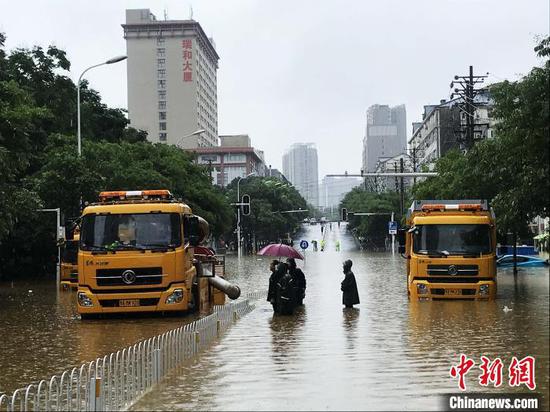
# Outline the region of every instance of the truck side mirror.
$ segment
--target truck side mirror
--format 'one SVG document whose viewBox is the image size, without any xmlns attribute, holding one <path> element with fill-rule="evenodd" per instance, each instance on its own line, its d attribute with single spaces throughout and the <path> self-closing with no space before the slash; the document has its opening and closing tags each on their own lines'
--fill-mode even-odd
<svg viewBox="0 0 550 412">
<path fill-rule="evenodd" d="M 398 233 L 397 234 L 399 246 L 398 247 L 398 253 L 405 253 L 406 239 L 406 234 L 407 230 L 405 229 L 398 229 Z"/>
<path fill-rule="evenodd" d="M 199 221 L 198 217 L 189 215 L 184 215 L 184 237 L 187 242 L 192 246 L 198 246 L 200 241 L 199 225 Z"/>
</svg>

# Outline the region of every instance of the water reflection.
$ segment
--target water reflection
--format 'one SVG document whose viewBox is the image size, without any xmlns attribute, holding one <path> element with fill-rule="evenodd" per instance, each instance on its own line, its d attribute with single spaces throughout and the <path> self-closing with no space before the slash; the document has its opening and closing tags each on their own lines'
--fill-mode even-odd
<svg viewBox="0 0 550 412">
<path fill-rule="evenodd" d="M 290 360 L 296 357 L 297 349 L 300 342 L 301 335 L 307 318 L 305 306 L 299 306 L 295 311 L 293 315 L 289 316 L 285 316 L 274 314 L 270 320 L 272 356 L 274 363 L 278 365 L 284 365 Z"/>
<path fill-rule="evenodd" d="M 343 318 L 343 327 L 347 342 L 346 353 L 355 349 L 355 342 L 357 339 L 357 326 L 360 312 L 360 308 L 342 308 Z"/>
<path fill-rule="evenodd" d="M 52 375 L 123 348 L 142 340 L 165 332 L 193 320 L 193 317 L 152 317 L 112 318 L 89 321 L 81 321 L 76 311 L 76 294 L 72 292 L 58 292 L 53 281 L 23 281 L 12 283 L 0 284 L 1 329 L 2 345 L 0 345 L 0 392 L 10 392 L 29 383 L 44 379 L 49 379 Z"/>
</svg>

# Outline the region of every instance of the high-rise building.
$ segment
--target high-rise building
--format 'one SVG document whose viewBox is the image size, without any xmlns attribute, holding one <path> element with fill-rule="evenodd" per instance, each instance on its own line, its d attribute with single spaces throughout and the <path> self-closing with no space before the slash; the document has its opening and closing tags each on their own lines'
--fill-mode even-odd
<svg viewBox="0 0 550 412">
<path fill-rule="evenodd" d="M 320 206 L 327 208 L 337 208 L 347 193 L 349 192 L 354 188 L 362 184 L 362 178 L 342 177 L 335 177 L 325 176 L 320 186 L 320 192 L 319 196 L 320 202 Z"/>
<path fill-rule="evenodd" d="M 464 145 L 466 135 L 467 113 L 460 107 L 465 104 L 461 98 L 450 101 L 441 100 L 439 104 L 425 105 L 421 122 L 412 122 L 413 133 L 408 142 L 412 154 L 415 154 L 414 158 L 418 171 L 423 165 L 433 170 L 436 160 L 445 155 L 451 149 L 467 150 Z M 483 91 L 477 94 L 474 99 L 473 137 L 475 141 L 492 138 L 492 135 L 496 121 L 491 115 L 491 110 L 493 106 L 493 100 L 489 92 Z"/>
<path fill-rule="evenodd" d="M 376 168 L 377 163 L 379 158 L 393 157 L 404 152 L 406 148 L 406 110 L 404 105 L 393 107 L 386 105 L 373 105 L 368 108 L 367 113 L 367 122 L 365 136 L 363 142 L 363 170 L 367 172 L 373 172 Z"/>
<path fill-rule="evenodd" d="M 180 145 L 185 148 L 212 146 L 218 144 L 217 113 L 217 72 L 219 56 L 216 52 L 213 40 L 208 38 L 199 23 L 193 20 L 157 20 L 149 9 L 126 9 L 126 24 L 122 25 L 127 45 L 128 110 L 131 127 L 147 131 L 149 141 Z M 206 130 L 198 135 L 188 136 L 199 129 Z"/>
<path fill-rule="evenodd" d="M 313 143 L 295 143 L 283 154 L 283 172 L 286 177 L 306 200 L 307 202 L 316 207 L 319 207 L 318 184 L 318 162 L 317 149 Z"/>
</svg>

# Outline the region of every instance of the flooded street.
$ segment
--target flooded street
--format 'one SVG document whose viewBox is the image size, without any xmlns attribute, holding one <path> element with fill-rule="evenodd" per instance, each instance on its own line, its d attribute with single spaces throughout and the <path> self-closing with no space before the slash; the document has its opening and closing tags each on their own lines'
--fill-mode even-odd
<svg viewBox="0 0 550 412">
<path fill-rule="evenodd" d="M 534 355 L 536 362 L 537 393 L 548 393 L 549 311 L 548 268 L 521 270 L 516 283 L 510 271 L 500 271 L 497 301 L 492 302 L 444 301 L 409 303 L 406 292 L 404 261 L 398 254 L 361 252 L 356 250 L 353 240 L 333 225 L 333 231 L 328 234 L 326 252 L 307 252 L 305 264 L 300 262 L 308 281 L 305 306 L 289 317 L 274 316 L 270 305 L 264 301 L 259 302 L 257 309 L 238 322 L 212 348 L 170 375 L 164 382 L 135 405 L 136 410 L 154 409 L 207 410 L 257 410 L 436 409 L 442 408 L 440 394 L 458 391 L 457 382 L 449 376 L 450 366 L 458 362 L 460 352 L 470 356 L 479 364 L 481 354 L 493 359 L 499 355 L 507 367 L 512 356 Z M 267 288 L 269 258 L 248 257 L 234 263 L 239 273 L 238 282 L 244 289 L 257 290 Z M 341 262 L 347 258 L 353 259 L 361 303 L 354 309 L 343 309 L 339 286 L 342 279 Z M 485 389 L 477 384 L 478 370 L 473 371 L 467 377 L 468 391 L 504 392 L 527 391 L 525 387 L 517 389 L 508 387 L 506 369 L 503 387 Z M 320 239 L 319 225 L 308 227 L 302 239 Z M 335 252 L 335 241 L 340 237 L 343 252 Z M 548 397 L 543 403 L 548 409 Z M 513 310 L 505 313 L 504 306 Z"/>
<path fill-rule="evenodd" d="M 53 375 L 104 355 L 124 348 L 141 340 L 160 334 L 194 320 L 194 316 L 164 318 L 156 317 L 114 318 L 82 321 L 76 311 L 76 292 L 62 291 L 56 293 L 55 282 L 29 282 L 0 283 L 0 296 L 1 312 L 0 317 L 1 331 L 0 362 L 1 367 L 0 380 L 0 393 L 5 392 L 9 393 L 18 388 L 41 379 L 48 379 Z"/>
<path fill-rule="evenodd" d="M 497 300 L 492 302 L 442 301 L 409 303 L 406 294 L 405 261 L 398 254 L 359 252 L 352 238 L 335 224 L 328 234 L 325 252 L 306 251 L 306 261 L 299 263 L 306 275 L 308 284 L 304 307 L 298 309 L 294 316 L 273 316 L 272 306 L 263 300 L 257 301 L 257 308 L 237 322 L 207 350 L 169 375 L 162 383 L 134 406 L 135 410 L 226 410 L 441 409 L 440 394 L 458 391 L 456 380 L 449 376 L 450 366 L 458 362 L 459 354 L 464 353 L 479 363 L 481 354 L 491 358 L 501 357 L 505 365 L 504 384 L 499 389 L 482 387 L 477 383 L 478 369 L 467 376 L 468 391 L 501 392 L 526 392 L 526 388 L 511 389 L 507 384 L 507 367 L 512 356 L 522 358 L 530 354 L 536 358 L 537 393 L 548 393 L 549 313 L 548 268 L 523 268 L 515 282 L 511 271 L 499 271 Z M 0 392 L 6 392 L 70 368 L 193 320 L 192 316 L 167 318 L 153 317 L 107 319 L 82 322 L 76 313 L 74 293 L 56 292 L 53 283 L 26 283 L 1 284 L 0 293 L 2 330 Z M 244 293 L 267 289 L 269 258 L 252 256 L 243 258 L 227 257 L 227 276 L 240 286 Z M 342 309 L 340 283 L 343 278 L 341 262 L 352 258 L 361 302 L 355 309 Z M 321 241 L 320 225 L 308 226 L 301 239 Z M 341 252 L 336 251 L 336 239 L 341 241 Z M 513 310 L 504 312 L 504 305 Z M 548 409 L 548 397 L 543 404 Z"/>
</svg>

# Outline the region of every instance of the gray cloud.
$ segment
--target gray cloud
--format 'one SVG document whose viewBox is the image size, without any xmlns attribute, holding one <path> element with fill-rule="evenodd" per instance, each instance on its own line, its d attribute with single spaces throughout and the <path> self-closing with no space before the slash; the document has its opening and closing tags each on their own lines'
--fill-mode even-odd
<svg viewBox="0 0 550 412">
<path fill-rule="evenodd" d="M 249 133 L 256 147 L 265 150 L 268 163 L 280 169 L 283 150 L 295 141 L 316 142 L 319 151 L 320 179 L 325 173 L 356 172 L 360 169 L 361 143 L 364 133 L 366 108 L 372 104 L 407 104 L 407 124 L 420 119 L 423 105 L 448 97 L 450 81 L 455 74 L 464 74 L 471 63 L 478 73 L 492 72 L 491 80 L 516 79 L 539 63 L 534 55 L 535 35 L 547 35 L 549 10 L 547 0 L 515 1 L 490 0 L 344 1 L 297 1 L 205 0 L 193 3 L 194 19 L 200 22 L 207 34 L 214 37 L 221 58 L 218 82 L 220 134 Z M 7 33 L 9 47 L 55 44 L 67 50 L 72 64 L 72 78 L 76 79 L 84 68 L 126 51 L 120 24 L 124 23 L 125 8 L 150 8 L 157 18 L 163 18 L 163 8 L 167 10 L 169 19 L 188 19 L 190 2 L 172 1 L 159 2 L 143 1 L 13 1 L 1 0 L 0 30 Z M 126 63 L 91 70 L 86 77 L 110 106 L 126 107 Z"/>
</svg>

